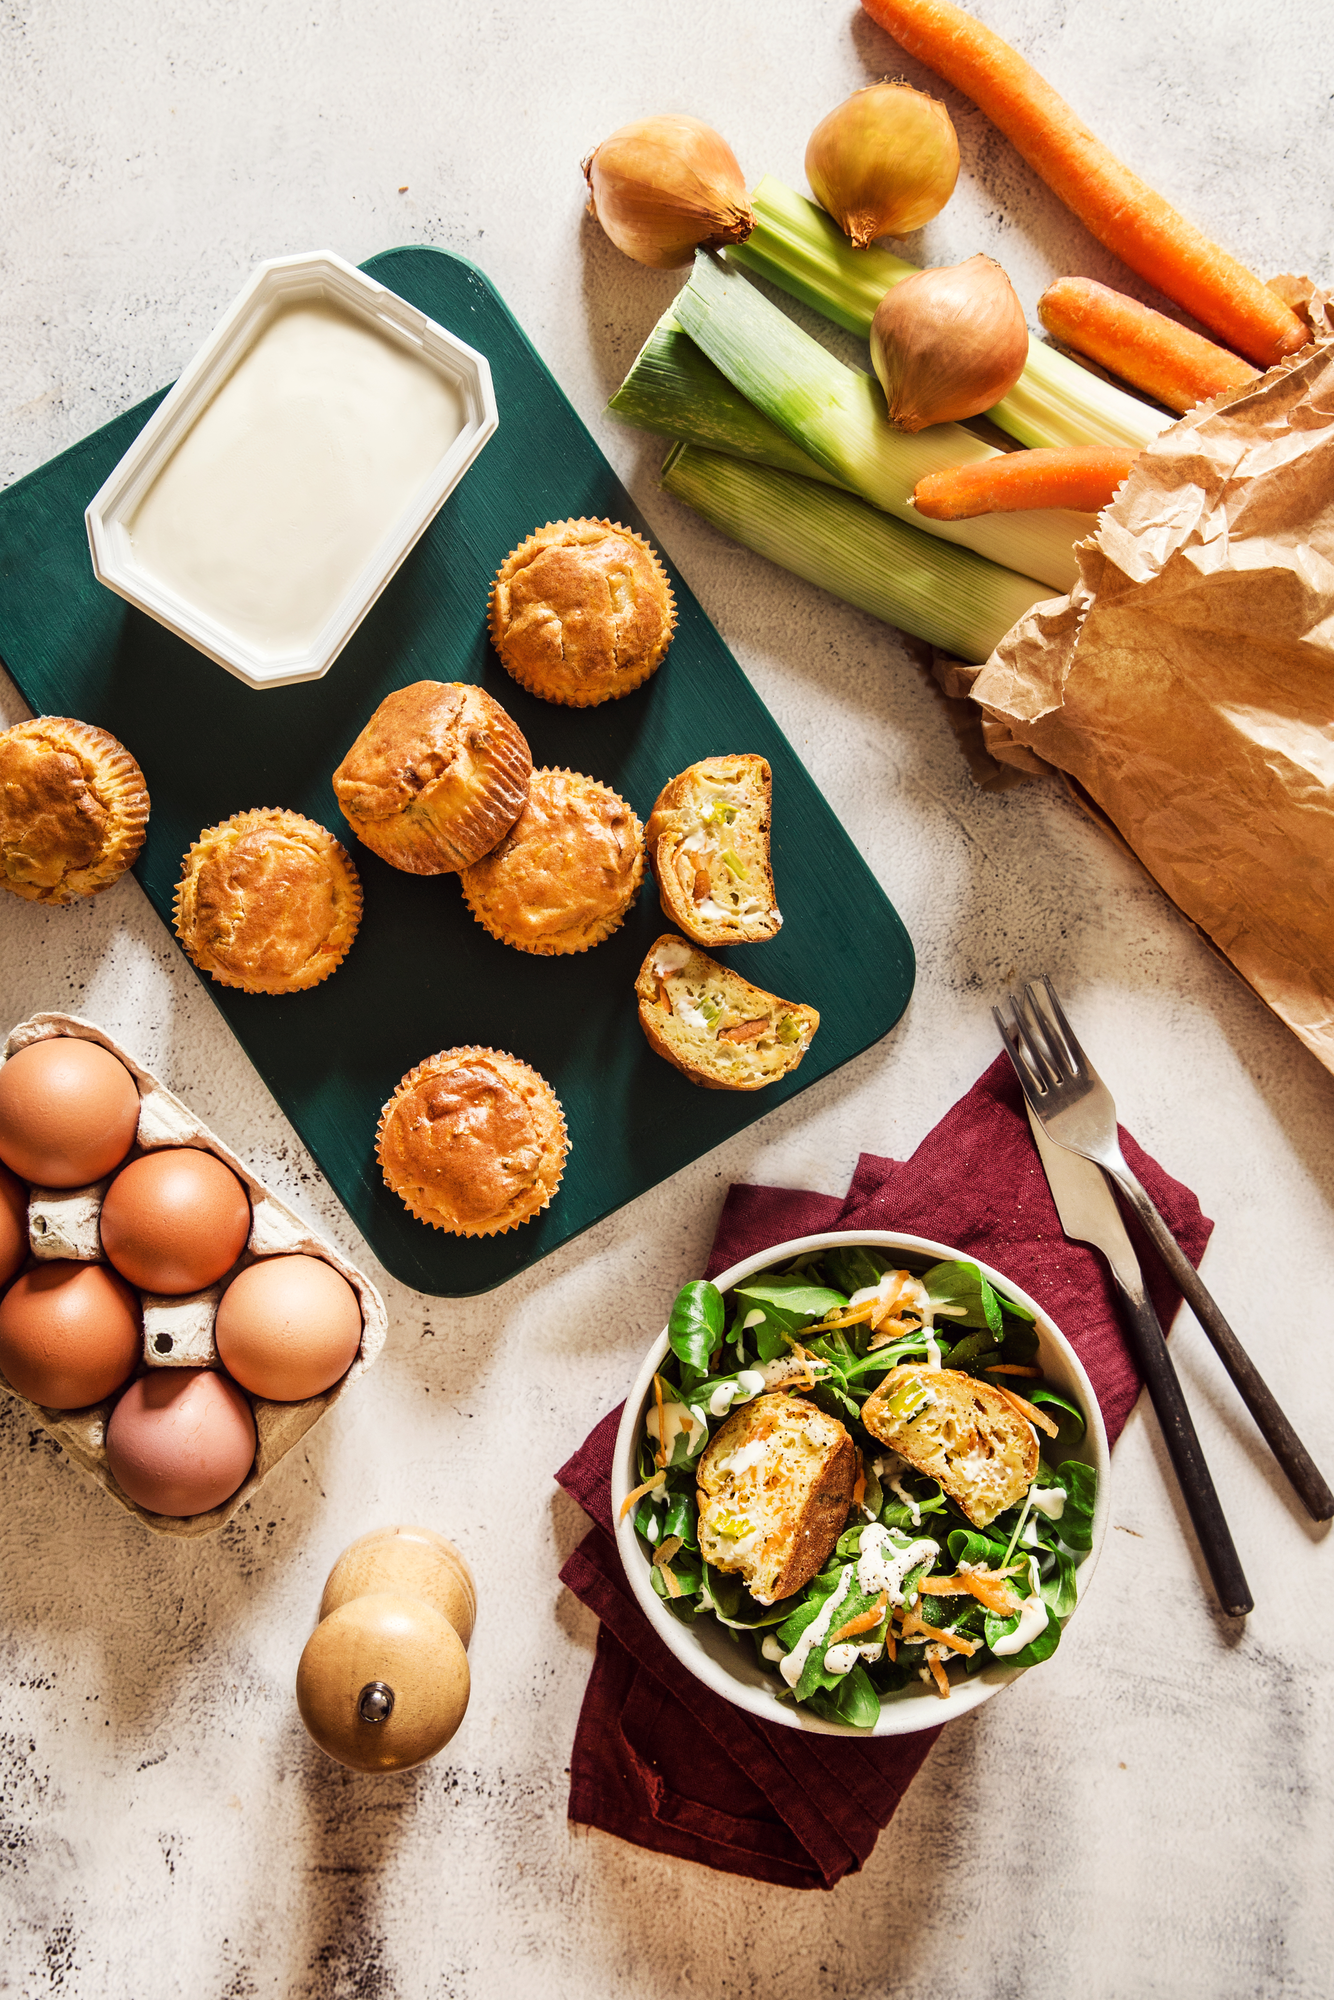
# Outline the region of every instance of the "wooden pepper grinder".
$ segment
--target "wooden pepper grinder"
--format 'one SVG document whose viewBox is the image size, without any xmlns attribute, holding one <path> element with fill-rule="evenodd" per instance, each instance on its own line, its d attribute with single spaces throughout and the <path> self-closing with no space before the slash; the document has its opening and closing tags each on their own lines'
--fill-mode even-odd
<svg viewBox="0 0 1334 2000">
<path fill-rule="evenodd" d="M 476 1595 L 472 1575 L 460 1551 L 448 1539 L 425 1527 L 389 1527 L 362 1536 L 343 1552 L 327 1578 L 320 1606 L 320 1622 L 306 1644 L 297 1671 L 296 1693 L 300 1715 L 314 1741 L 332 1758 L 358 1771 L 385 1772 L 409 1768 L 435 1756 L 457 1731 L 469 1703 L 470 1679 L 466 1650 L 475 1621 Z"/>
</svg>

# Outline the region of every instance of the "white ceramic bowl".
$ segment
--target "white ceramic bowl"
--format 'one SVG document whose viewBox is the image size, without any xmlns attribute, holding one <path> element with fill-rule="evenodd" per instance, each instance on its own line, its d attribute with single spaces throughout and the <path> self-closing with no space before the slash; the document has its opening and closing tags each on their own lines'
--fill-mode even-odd
<svg viewBox="0 0 1334 2000">
<path fill-rule="evenodd" d="M 776 1696 L 776 1680 L 760 1668 L 750 1645 L 733 1643 L 726 1629 L 706 1613 L 689 1626 L 673 1616 L 651 1587 L 647 1562 L 630 1514 L 621 1517 L 622 1503 L 637 1483 L 636 1452 L 654 1374 L 670 1350 L 666 1328 L 650 1350 L 628 1394 L 614 1450 L 610 1490 L 618 1547 L 631 1589 L 657 1635 L 680 1662 L 715 1693 L 758 1718 L 784 1726 L 832 1735 L 891 1737 L 933 1727 L 977 1708 L 1027 1670 L 992 1662 L 970 1679 L 953 1684 L 949 1701 L 943 1701 L 933 1687 L 909 1687 L 882 1703 L 879 1719 L 870 1732 L 830 1722 Z M 1099 1477 L 1091 1548 L 1076 1572 L 1078 1597 L 1082 1600 L 1098 1560 L 1109 1519 L 1110 1458 L 1105 1430 L 1093 1388 L 1072 1347 L 1040 1305 L 1008 1277 L 958 1249 L 915 1236 L 893 1232 L 838 1232 L 806 1237 L 768 1248 L 725 1271 L 714 1282 L 723 1293 L 748 1277 L 813 1250 L 856 1245 L 919 1254 L 931 1261 L 959 1259 L 975 1262 L 991 1283 L 1034 1312 L 1039 1340 L 1038 1361 L 1049 1384 L 1079 1403 L 1089 1420 L 1083 1440 L 1065 1456 L 1086 1460 Z"/>
</svg>

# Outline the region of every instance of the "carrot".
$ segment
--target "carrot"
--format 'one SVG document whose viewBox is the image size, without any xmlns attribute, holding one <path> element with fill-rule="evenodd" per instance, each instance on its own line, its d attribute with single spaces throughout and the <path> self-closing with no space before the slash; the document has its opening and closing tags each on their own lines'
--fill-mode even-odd
<svg viewBox="0 0 1334 2000">
<path fill-rule="evenodd" d="M 946 1699 L 950 1698 L 950 1685 L 945 1670 L 937 1655 L 929 1654 L 927 1658 L 927 1663 L 941 1697 Z"/>
<path fill-rule="evenodd" d="M 1059 1437 L 1059 1426 L 1031 1402 L 1001 1384 L 993 1384 L 998 1393 L 1021 1415 L 1052 1438 Z"/>
<path fill-rule="evenodd" d="M 1138 454 L 1124 449 L 1072 448 L 1021 450 L 970 464 L 954 465 L 920 479 L 911 496 L 913 505 L 926 519 L 952 521 L 986 514 L 1034 509 L 1065 508 L 1096 513 L 1110 502 Z"/>
<path fill-rule="evenodd" d="M 972 99 L 1095 237 L 1144 278 L 1258 366 L 1267 367 L 1304 345 L 1310 336 L 1298 315 L 1244 266 L 1210 240 L 1116 158 L 1076 116 L 1064 99 L 1003 39 L 948 0 L 862 0 L 866 10 L 899 44 Z"/>
<path fill-rule="evenodd" d="M 650 1478 L 627 1494 L 621 1506 L 619 1518 L 623 1519 L 641 1498 L 665 1483 L 666 1474 L 660 1469 Z"/>
<path fill-rule="evenodd" d="M 831 1636 L 825 1646 L 830 1647 L 848 1638 L 872 1629 L 879 1624 L 887 1608 L 887 1592 L 882 1590 L 876 1601 L 868 1610 L 844 1623 Z"/>
<path fill-rule="evenodd" d="M 1037 303 L 1042 324 L 1054 339 L 1091 359 L 1181 415 L 1222 391 L 1256 380 L 1258 371 L 1234 354 L 1137 301 L 1091 279 L 1067 276 L 1050 285 Z"/>
</svg>

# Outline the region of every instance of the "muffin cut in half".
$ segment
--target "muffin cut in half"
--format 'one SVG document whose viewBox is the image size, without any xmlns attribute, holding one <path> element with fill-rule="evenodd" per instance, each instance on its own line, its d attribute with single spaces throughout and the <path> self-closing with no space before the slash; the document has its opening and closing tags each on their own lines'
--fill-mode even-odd
<svg viewBox="0 0 1334 2000">
<path fill-rule="evenodd" d="M 253 993 L 282 994 L 305 990 L 322 982 L 341 964 L 356 935 L 363 911 L 359 875 L 345 850 L 327 829 L 291 810 L 263 807 L 241 812 L 202 832 L 184 857 L 182 877 L 176 888 L 173 911 L 176 932 L 190 960 L 220 984 Z"/>
<path fill-rule="evenodd" d="M 489 604 L 489 633 L 506 670 L 533 695 L 562 705 L 591 706 L 629 694 L 655 671 L 669 647 L 676 621 L 674 597 L 664 569 L 652 547 L 634 531 L 609 521 L 585 518 L 545 524 L 511 552 L 496 575 Z"/>
<path fill-rule="evenodd" d="M 959 1371 L 904 1364 L 891 1370 L 862 1408 L 862 1420 L 869 1431 L 923 1473 L 935 1479 L 976 1527 L 983 1528 L 1023 1497 L 1038 1469 L 1039 1447 L 1033 1428 L 1001 1390 Z"/>
<path fill-rule="evenodd" d="M 770 1604 L 803 1588 L 822 1566 L 838 1540 L 850 1507 L 858 1460 L 853 1440 L 842 1424 L 805 1400 L 783 1394 L 763 1394 L 728 1418 L 702 1454 L 697 1473 L 700 1554 L 713 1568 L 738 1573 L 757 1603 Z"/>
<path fill-rule="evenodd" d="M 62 906 L 107 888 L 133 864 L 143 845 L 151 805 L 141 769 L 126 748 L 106 730 L 71 718 L 42 716 L 18 724 L 0 734 L 0 884 L 26 900 Z"/>
<path fill-rule="evenodd" d="M 775 935 L 783 922 L 776 903 L 770 860 L 771 770 L 765 758 L 747 753 L 703 759 L 672 779 L 658 796 L 646 828 L 645 841 L 664 915 L 697 944 L 712 947 L 765 940 Z"/>
<path fill-rule="evenodd" d="M 820 1023 L 815 1008 L 785 1000 L 753 985 L 677 936 L 660 936 L 643 962 L 636 984 L 640 1022 L 650 1046 L 699 1085 L 712 1089 L 757 1090 L 789 1073 L 800 1063 Z"/>
<path fill-rule="evenodd" d="M 480 1046 L 463 1046 L 439 1052 L 406 1074 L 382 1112 L 377 1135 L 377 1154 L 386 1183 L 416 1218 L 446 1232 L 467 1237 L 501 1234 L 546 1209 L 559 1185 L 569 1144 L 560 1104 L 547 1081 L 515 1056 Z"/>
<path fill-rule="evenodd" d="M 424 680 L 394 691 L 382 701 L 332 776 L 339 805 L 359 840 L 392 866 L 418 875 L 461 871 L 494 847 L 518 817 L 526 799 L 533 764 L 526 739 L 506 711 L 484 690 L 475 684 Z"/>
<path fill-rule="evenodd" d="M 642 830 L 633 809 L 611 789 L 590 778 L 564 769 L 535 770 L 523 812 L 495 849 L 460 874 L 464 898 L 477 921 L 498 940 L 530 954 L 552 955 L 582 952 L 603 941 L 620 926 L 639 889 L 644 873 Z"/>
</svg>

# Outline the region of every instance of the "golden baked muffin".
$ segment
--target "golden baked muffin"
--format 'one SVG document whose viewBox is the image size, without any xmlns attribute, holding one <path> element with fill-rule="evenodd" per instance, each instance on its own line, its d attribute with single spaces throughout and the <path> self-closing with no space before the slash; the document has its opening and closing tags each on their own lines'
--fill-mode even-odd
<svg viewBox="0 0 1334 2000">
<path fill-rule="evenodd" d="M 467 1237 L 500 1234 L 530 1219 L 549 1205 L 561 1179 L 569 1142 L 559 1101 L 543 1077 L 514 1056 L 475 1045 L 441 1051 L 407 1073 L 382 1111 L 377 1136 L 377 1154 L 386 1183 L 416 1218 L 450 1233 Z"/>
<path fill-rule="evenodd" d="M 173 910 L 176 932 L 193 963 L 220 984 L 254 993 L 282 994 L 304 990 L 325 980 L 343 960 L 356 934 L 363 907 L 358 873 L 343 847 L 326 829 L 296 812 L 278 808 L 246 810 L 203 832 L 185 856 Z"/>
<path fill-rule="evenodd" d="M 528 744 L 512 718 L 483 688 L 469 683 L 423 680 L 397 690 L 382 701 L 332 776 L 339 805 L 358 838 L 391 866 L 419 875 L 461 871 L 490 850 L 510 828 L 523 808 L 533 765 Z"/>
<path fill-rule="evenodd" d="M 759 1090 L 799 1065 L 819 1025 L 820 1015 L 813 1007 L 786 1001 L 756 986 L 675 935 L 660 936 L 645 958 L 636 982 L 640 1024 L 651 1047 L 695 1083 L 711 1089 Z"/>
<path fill-rule="evenodd" d="M 1040 1447 L 1031 1424 L 1003 1389 L 955 1370 L 904 1363 L 890 1370 L 863 1407 L 861 1419 L 870 1433 L 938 1483 L 976 1528 L 984 1528 L 1024 1496 L 1037 1473 Z"/>
<path fill-rule="evenodd" d="M 738 1573 L 757 1602 L 767 1605 L 792 1595 L 810 1581 L 831 1554 L 847 1519 L 859 1459 L 852 1438 L 841 1423 L 804 1399 L 779 1393 L 762 1395 L 728 1417 L 702 1454 L 697 1471 L 699 1547 L 704 1560 L 719 1570 Z"/>
<path fill-rule="evenodd" d="M 59 906 L 105 889 L 133 864 L 143 845 L 151 805 L 140 766 L 119 741 L 103 729 L 71 718 L 42 716 L 0 732 L 0 884 L 25 899 Z"/>
<path fill-rule="evenodd" d="M 781 926 L 770 863 L 771 770 L 764 757 L 745 753 L 703 759 L 667 783 L 654 805 L 645 833 L 646 850 L 657 882 L 663 914 L 696 943 L 710 948 L 769 939 Z"/>
<path fill-rule="evenodd" d="M 665 572 L 652 546 L 632 530 L 606 520 L 579 519 L 546 524 L 515 549 L 500 568 L 491 593 L 489 619 L 490 636 L 507 671 L 531 693 L 554 703 L 584 707 L 621 697 L 639 686 L 660 664 L 671 641 L 676 619 L 674 598 Z"/>
<path fill-rule="evenodd" d="M 464 897 L 475 918 L 497 939 L 529 954 L 550 955 L 583 952 L 617 930 L 638 892 L 644 873 L 642 829 L 633 809 L 612 790 L 590 778 L 560 768 L 534 771 L 524 811 L 496 848 L 460 874 Z"/>
</svg>

